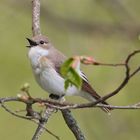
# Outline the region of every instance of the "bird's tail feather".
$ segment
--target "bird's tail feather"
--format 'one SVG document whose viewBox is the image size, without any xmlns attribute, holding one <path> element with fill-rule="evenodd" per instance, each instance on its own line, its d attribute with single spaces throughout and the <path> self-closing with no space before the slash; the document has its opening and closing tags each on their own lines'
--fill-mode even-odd
<svg viewBox="0 0 140 140">
<path fill-rule="evenodd" d="M 94 102 L 98 99 L 96 99 L 89 94 L 85 93 L 83 93 L 82 96 L 83 97 L 89 101 L 92 102 Z M 113 109 L 106 107 L 102 107 L 101 109 L 109 115 L 112 114 L 109 112 Z M 100 104 L 109 105 L 107 102 L 103 101 L 104 102 L 98 103 Z"/>
<path fill-rule="evenodd" d="M 111 115 L 110 111 L 113 109 L 106 107 L 102 107 L 101 109 L 109 115 Z M 106 102 L 104 101 L 100 104 L 108 105 L 110 105 Z"/>
</svg>

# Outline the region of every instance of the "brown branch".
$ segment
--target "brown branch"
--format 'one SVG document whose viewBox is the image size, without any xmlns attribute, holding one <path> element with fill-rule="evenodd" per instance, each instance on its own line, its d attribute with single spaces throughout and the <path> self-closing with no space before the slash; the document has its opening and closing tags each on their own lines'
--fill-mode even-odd
<svg viewBox="0 0 140 140">
<path fill-rule="evenodd" d="M 140 71 L 140 65 L 138 68 L 133 71 L 133 73 L 131 73 L 130 78 L 134 76 L 134 75 Z"/>
<path fill-rule="evenodd" d="M 13 98 L 9 97 L 10 98 L 4 98 L 0 99 L 0 101 L 1 107 L 5 109 L 5 111 L 6 111 L 12 115 L 16 116 L 16 117 L 28 120 L 30 120 L 34 118 L 30 116 L 23 116 L 18 114 L 14 112 L 9 109 L 8 108 L 4 103 L 6 102 L 13 101 L 17 101 L 17 98 Z"/>
<path fill-rule="evenodd" d="M 103 66 L 110 66 L 114 67 L 118 66 L 122 66 L 126 65 L 122 63 L 116 64 L 110 64 L 98 62 L 95 64 L 92 65 Z"/>
<path fill-rule="evenodd" d="M 129 60 L 130 61 L 132 57 L 139 53 L 140 53 L 140 50 L 137 50 L 133 52 L 128 55 L 125 61 L 125 66 L 124 64 L 125 70 L 125 77 L 121 84 L 112 92 L 104 96 L 92 104 L 93 105 L 94 105 L 106 100 L 111 97 L 119 93 L 119 91 L 125 87 L 131 78 L 131 77 L 135 75 L 139 72 L 140 72 L 140 68 L 138 66 L 137 70 L 136 68 L 132 74 L 130 74 Z"/>
</svg>

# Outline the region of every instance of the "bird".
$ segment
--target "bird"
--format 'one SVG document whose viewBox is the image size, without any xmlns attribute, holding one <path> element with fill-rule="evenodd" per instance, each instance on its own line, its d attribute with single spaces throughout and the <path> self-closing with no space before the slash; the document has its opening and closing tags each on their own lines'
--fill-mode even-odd
<svg viewBox="0 0 140 140">
<path fill-rule="evenodd" d="M 29 48 L 28 53 L 28 57 L 30 61 L 33 73 L 35 78 L 37 82 L 40 86 L 43 89 L 48 92 L 50 98 L 53 99 L 57 100 L 65 96 L 80 96 L 86 99 L 91 102 L 94 102 L 100 99 L 101 97 L 92 87 L 88 80 L 86 76 L 80 69 L 80 67 L 76 70 L 82 80 L 82 84 L 81 89 L 79 89 L 74 85 L 69 86 L 67 90 L 64 89 L 65 80 L 61 74 L 60 69 L 62 65 L 67 59 L 67 58 L 63 53 L 56 49 L 53 45 L 49 40 L 47 36 L 41 35 L 37 35 L 30 38 L 25 38 L 28 40 L 29 44 L 27 47 Z M 109 114 L 109 113 L 111 109 L 107 107 L 102 107 L 101 109 L 107 113 Z M 108 103 L 104 101 L 103 101 L 99 104 L 108 105 Z"/>
</svg>

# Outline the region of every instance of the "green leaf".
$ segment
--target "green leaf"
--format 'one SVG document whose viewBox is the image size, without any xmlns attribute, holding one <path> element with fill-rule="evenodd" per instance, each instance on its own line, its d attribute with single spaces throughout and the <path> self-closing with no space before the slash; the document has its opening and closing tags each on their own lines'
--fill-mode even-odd
<svg viewBox="0 0 140 140">
<path fill-rule="evenodd" d="M 69 86 L 75 85 L 78 89 L 81 89 L 82 84 L 82 80 L 80 76 L 77 72 L 72 66 L 72 63 L 75 61 L 73 60 L 75 59 L 71 58 L 67 60 L 66 60 L 62 66 L 61 67 L 60 71 L 62 75 L 65 79 L 65 87 L 64 85 L 65 90 L 67 90 Z"/>
<path fill-rule="evenodd" d="M 69 80 L 65 80 L 65 82 L 64 86 L 65 90 L 68 89 L 69 85 Z"/>
<path fill-rule="evenodd" d="M 69 70 L 74 60 L 73 58 L 70 58 L 64 62 L 61 67 L 60 72 L 61 73 L 63 77 L 66 77 Z"/>
</svg>

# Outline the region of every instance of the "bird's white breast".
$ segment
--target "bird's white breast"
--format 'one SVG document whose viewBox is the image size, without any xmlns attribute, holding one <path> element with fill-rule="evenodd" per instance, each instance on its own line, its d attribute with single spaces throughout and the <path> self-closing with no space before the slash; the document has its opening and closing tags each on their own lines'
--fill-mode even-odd
<svg viewBox="0 0 140 140">
<path fill-rule="evenodd" d="M 40 65 L 39 60 L 42 56 L 47 56 L 49 54 L 48 50 L 42 48 L 38 46 L 34 47 L 33 47 L 29 50 L 28 55 L 29 58 L 32 66 L 33 70 L 37 72 L 35 73 L 39 73 L 39 69 Z"/>
</svg>

